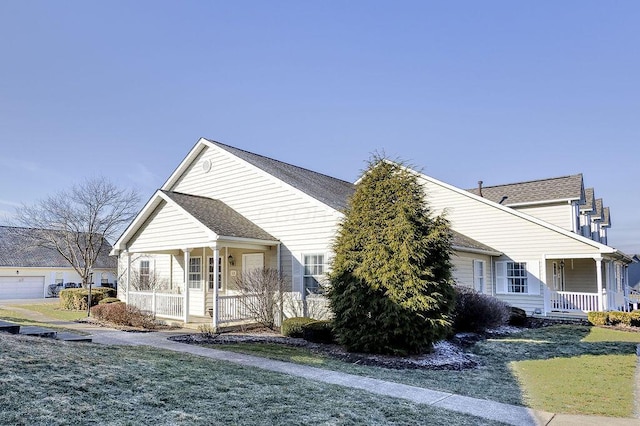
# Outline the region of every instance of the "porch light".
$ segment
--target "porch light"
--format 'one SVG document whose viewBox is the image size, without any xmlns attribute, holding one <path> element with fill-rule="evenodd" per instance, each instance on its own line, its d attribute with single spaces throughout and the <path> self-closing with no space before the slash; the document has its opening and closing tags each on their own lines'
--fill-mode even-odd
<svg viewBox="0 0 640 426">
<path fill-rule="evenodd" d="M 235 260 L 233 256 L 231 255 L 228 256 L 228 261 L 229 265 L 234 266 L 235 264 Z"/>
</svg>

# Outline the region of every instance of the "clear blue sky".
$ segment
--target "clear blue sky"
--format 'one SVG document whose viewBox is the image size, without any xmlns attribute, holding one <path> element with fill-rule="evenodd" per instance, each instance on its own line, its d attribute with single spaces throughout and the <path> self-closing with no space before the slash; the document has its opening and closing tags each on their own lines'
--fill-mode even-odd
<svg viewBox="0 0 640 426">
<path fill-rule="evenodd" d="M 11 213 L 18 202 L 30 203 L 90 176 L 105 175 L 121 186 L 138 188 L 146 200 L 160 186 L 201 136 L 351 181 L 355 180 L 373 151 L 408 160 L 431 176 L 463 188 L 475 187 L 479 179 L 490 185 L 584 172 L 586 186 L 593 186 L 613 214 L 610 244 L 629 253 L 640 253 L 640 2 L 636 1 L 351 1 L 3 1 L 0 9 L 0 215 Z"/>
</svg>

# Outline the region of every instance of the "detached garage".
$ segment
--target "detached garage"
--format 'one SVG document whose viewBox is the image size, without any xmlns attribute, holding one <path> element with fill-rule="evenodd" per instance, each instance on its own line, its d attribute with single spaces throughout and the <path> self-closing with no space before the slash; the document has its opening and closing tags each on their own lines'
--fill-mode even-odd
<svg viewBox="0 0 640 426">
<path fill-rule="evenodd" d="M 20 299 L 41 298 L 45 296 L 45 276 L 27 276 L 23 277 L 9 276 L 0 276 L 0 299 Z"/>
<path fill-rule="evenodd" d="M 34 243 L 35 239 L 32 234 L 41 230 L 4 226 L 0 226 L 0 299 L 36 299 L 50 296 L 50 286 L 54 286 L 67 283 L 82 283 L 81 277 L 56 250 L 40 246 Z M 107 244 L 102 253 L 98 256 L 93 269 L 93 284 L 97 286 L 115 283 L 116 259 L 108 256 L 111 246 Z"/>
</svg>

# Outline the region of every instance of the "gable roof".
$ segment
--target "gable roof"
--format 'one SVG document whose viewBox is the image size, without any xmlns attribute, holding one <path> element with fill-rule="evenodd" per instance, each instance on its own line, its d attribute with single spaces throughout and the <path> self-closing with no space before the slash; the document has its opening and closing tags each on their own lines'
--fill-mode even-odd
<svg viewBox="0 0 640 426">
<path fill-rule="evenodd" d="M 595 206 L 596 206 L 595 210 L 592 214 L 592 219 L 595 220 L 599 220 L 603 219 L 603 198 L 599 198 L 595 200 Z"/>
<path fill-rule="evenodd" d="M 71 265 L 58 252 L 53 249 L 36 245 L 33 242 L 39 229 L 4 226 L 0 226 L 0 267 L 34 267 L 55 268 L 71 268 Z M 112 246 L 107 241 L 103 239 L 103 248 L 94 265 L 95 269 L 110 269 L 116 267 L 116 260 L 108 256 Z"/>
<path fill-rule="evenodd" d="M 585 191 L 585 202 L 584 204 L 580 206 L 580 211 L 586 213 L 595 211 L 596 208 L 595 203 L 594 188 L 586 188 Z"/>
<path fill-rule="evenodd" d="M 603 216 L 601 224 L 604 227 L 611 227 L 610 210 L 610 208 L 608 207 L 604 207 L 603 210 Z"/>
<path fill-rule="evenodd" d="M 215 232 L 218 236 L 225 237 L 245 238 L 252 239 L 278 241 L 277 239 L 230 207 L 221 201 L 210 198 L 169 191 L 160 191 L 209 229 Z"/>
<path fill-rule="evenodd" d="M 582 174 L 576 174 L 567 176 L 522 182 L 500 185 L 482 187 L 482 197 L 506 206 L 510 206 L 524 204 L 534 204 L 546 202 L 569 201 L 584 201 L 584 195 L 583 178 Z M 480 195 L 479 188 L 467 190 L 476 195 Z"/>
</svg>

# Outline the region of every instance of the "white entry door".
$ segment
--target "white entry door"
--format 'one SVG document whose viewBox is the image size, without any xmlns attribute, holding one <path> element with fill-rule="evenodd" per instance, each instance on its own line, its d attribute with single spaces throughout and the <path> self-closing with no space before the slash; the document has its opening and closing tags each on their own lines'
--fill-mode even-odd
<svg viewBox="0 0 640 426">
<path fill-rule="evenodd" d="M 264 253 L 253 253 L 249 254 L 242 254 L 242 269 L 243 275 L 251 271 L 256 269 L 260 269 L 264 268 Z"/>
</svg>

